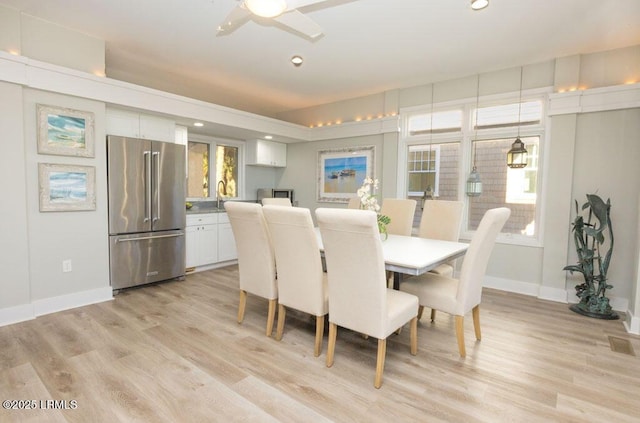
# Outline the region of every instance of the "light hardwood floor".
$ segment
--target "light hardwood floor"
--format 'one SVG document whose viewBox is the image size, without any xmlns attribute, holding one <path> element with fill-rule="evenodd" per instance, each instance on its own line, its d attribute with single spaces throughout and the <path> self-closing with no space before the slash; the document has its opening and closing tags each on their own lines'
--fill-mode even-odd
<svg viewBox="0 0 640 423">
<path fill-rule="evenodd" d="M 611 351 L 608 336 L 630 340 L 636 354 L 640 354 L 640 338 L 626 333 L 621 322 L 592 319 L 571 313 L 566 305 L 493 290 L 485 290 L 481 310 L 483 341 L 475 342 L 470 316 L 466 321 L 467 358 L 459 358 L 452 318 L 440 312 L 432 325 L 426 312 L 418 327 L 418 356 L 409 355 L 409 329 L 389 337 L 382 389 L 373 389 L 377 341 L 339 328 L 334 367 L 325 368 L 327 340 L 325 335 L 321 357 L 314 357 L 315 319 L 289 310 L 282 342 L 264 336 L 267 301 L 250 295 L 243 325 L 236 324 L 238 297 L 236 266 L 190 275 L 184 280 L 124 291 L 112 301 L 48 315 L 26 322 L 0 328 L 0 400 L 77 400 L 76 410 L 0 410 L 0 422 L 226 422 L 230 421 L 271 422 L 570 422 L 640 422 L 640 357 Z"/>
</svg>

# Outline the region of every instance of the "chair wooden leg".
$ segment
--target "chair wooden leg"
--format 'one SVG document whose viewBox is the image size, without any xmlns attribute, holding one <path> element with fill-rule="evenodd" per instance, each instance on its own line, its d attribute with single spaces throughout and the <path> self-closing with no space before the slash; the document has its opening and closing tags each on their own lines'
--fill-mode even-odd
<svg viewBox="0 0 640 423">
<path fill-rule="evenodd" d="M 434 322 L 435 320 L 436 315 L 436 311 L 435 309 L 431 309 L 431 313 L 430 316 L 431 322 Z"/>
<path fill-rule="evenodd" d="M 246 303 L 247 296 L 247 292 L 243 290 L 240 290 L 240 295 L 238 311 L 238 315 L 237 319 L 238 323 L 242 323 L 243 321 Z"/>
<path fill-rule="evenodd" d="M 460 356 L 464 358 L 466 354 L 464 339 L 464 316 L 455 315 L 455 321 L 456 333 L 459 350 Z"/>
<path fill-rule="evenodd" d="M 479 304 L 472 309 L 472 312 L 474 327 L 476 338 L 479 342 L 481 339 L 480 319 L 479 315 L 480 317 Z"/>
<path fill-rule="evenodd" d="M 410 329 L 410 353 L 415 356 L 417 353 L 417 322 L 418 318 L 416 317 L 411 320 Z"/>
<path fill-rule="evenodd" d="M 323 338 L 324 326 L 325 316 L 316 316 L 316 334 L 315 341 L 314 356 L 317 357 L 320 355 L 322 348 L 322 342 Z"/>
<path fill-rule="evenodd" d="M 276 340 L 279 341 L 282 339 L 284 326 L 286 315 L 286 309 L 284 305 L 280 304 L 279 303 L 278 307 L 277 331 L 276 332 Z"/>
<path fill-rule="evenodd" d="M 277 301 L 276 299 L 273 299 L 269 300 L 268 312 L 267 323 L 266 332 L 266 336 L 270 337 L 273 329 L 273 324 L 274 324 Z"/>
<path fill-rule="evenodd" d="M 378 339 L 377 361 L 376 366 L 376 373 L 375 377 L 374 386 L 377 390 L 381 387 L 382 381 L 382 376 L 383 372 L 386 353 L 386 339 Z"/>
<path fill-rule="evenodd" d="M 419 320 L 423 317 L 422 316 L 424 310 L 424 306 L 420 305 L 418 309 L 417 319 Z"/>
<path fill-rule="evenodd" d="M 328 347 L 326 361 L 326 366 L 329 367 L 333 366 L 335 348 L 337 333 L 337 324 L 329 322 L 329 330 Z"/>
</svg>

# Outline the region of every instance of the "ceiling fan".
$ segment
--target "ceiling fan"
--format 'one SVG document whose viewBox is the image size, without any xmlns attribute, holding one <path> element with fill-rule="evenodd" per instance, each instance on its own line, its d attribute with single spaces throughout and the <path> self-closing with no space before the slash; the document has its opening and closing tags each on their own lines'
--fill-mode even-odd
<svg viewBox="0 0 640 423">
<path fill-rule="evenodd" d="M 325 2 L 328 0 L 242 0 L 240 4 L 234 8 L 221 24 L 218 28 L 218 35 L 227 34 L 231 32 L 251 18 L 262 19 L 270 19 L 295 31 L 309 38 L 314 39 L 322 35 L 322 29 L 318 24 L 297 9 L 311 5 Z"/>
</svg>

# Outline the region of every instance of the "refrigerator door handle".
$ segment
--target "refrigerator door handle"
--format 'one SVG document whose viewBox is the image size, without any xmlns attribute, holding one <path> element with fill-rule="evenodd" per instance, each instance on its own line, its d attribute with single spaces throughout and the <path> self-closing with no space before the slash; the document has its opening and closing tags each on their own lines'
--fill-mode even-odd
<svg viewBox="0 0 640 423">
<path fill-rule="evenodd" d="M 152 196 L 151 187 L 151 151 L 144 151 L 143 156 L 144 156 L 145 172 L 145 178 L 144 182 L 145 186 L 145 213 L 144 222 L 148 222 L 151 218 L 151 194 Z"/>
<path fill-rule="evenodd" d="M 117 243 L 122 242 L 128 242 L 146 240 L 154 239 L 167 238 L 172 238 L 184 236 L 184 233 L 180 232 L 180 233 L 166 235 L 150 236 L 143 237 L 127 238 L 116 238 L 115 242 Z"/>
<path fill-rule="evenodd" d="M 156 193 L 155 204 L 155 212 L 153 216 L 153 222 L 160 220 L 160 202 L 161 204 L 160 195 L 161 191 L 160 182 L 160 157 L 159 159 L 160 153 L 158 152 L 153 152 L 152 155 L 155 160 L 155 186 L 154 188 Z"/>
</svg>

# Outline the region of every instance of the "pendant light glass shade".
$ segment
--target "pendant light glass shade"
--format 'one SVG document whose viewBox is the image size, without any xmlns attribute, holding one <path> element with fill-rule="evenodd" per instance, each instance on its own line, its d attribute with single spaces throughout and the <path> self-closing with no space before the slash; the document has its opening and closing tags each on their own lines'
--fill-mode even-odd
<svg viewBox="0 0 640 423">
<path fill-rule="evenodd" d="M 482 184 L 479 173 L 477 171 L 475 166 L 474 166 L 466 182 L 466 194 L 471 197 L 475 197 L 481 195 L 482 191 Z"/>
<path fill-rule="evenodd" d="M 252 13 L 258 16 L 267 18 L 271 18 L 279 15 L 283 13 L 286 9 L 286 4 L 285 0 L 245 0 L 244 4 Z"/>
<path fill-rule="evenodd" d="M 507 154 L 507 166 L 511 168 L 522 168 L 526 167 L 528 158 L 528 153 L 523 142 L 522 142 L 519 137 L 513 143 L 511 148 Z"/>
</svg>

